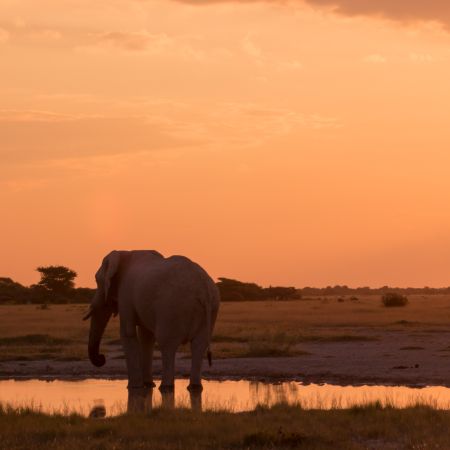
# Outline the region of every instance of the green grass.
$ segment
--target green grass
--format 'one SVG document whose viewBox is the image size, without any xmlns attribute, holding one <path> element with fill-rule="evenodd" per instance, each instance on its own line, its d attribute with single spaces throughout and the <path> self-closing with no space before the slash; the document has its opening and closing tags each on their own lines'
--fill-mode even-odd
<svg viewBox="0 0 450 450">
<path fill-rule="evenodd" d="M 235 414 L 227 412 L 212 412 L 200 413 L 187 410 L 168 410 L 156 409 L 148 416 L 130 415 L 104 419 L 88 419 L 75 415 L 47 415 L 24 408 L 17 410 L 0 406 L 0 427 L 2 434 L 0 449 L 62 449 L 66 450 L 85 449 L 141 449 L 182 450 L 225 449 L 233 450 L 246 449 L 343 449 L 347 450 L 372 449 L 450 449 L 450 412 L 436 410 L 423 406 L 400 410 L 374 404 L 366 407 L 357 407 L 347 410 L 309 410 L 281 405 L 270 408 L 260 408 L 251 412 Z"/>
</svg>

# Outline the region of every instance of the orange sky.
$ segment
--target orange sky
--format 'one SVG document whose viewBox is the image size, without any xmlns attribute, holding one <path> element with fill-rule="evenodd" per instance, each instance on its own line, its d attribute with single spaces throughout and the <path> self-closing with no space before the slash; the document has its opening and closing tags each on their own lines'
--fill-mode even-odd
<svg viewBox="0 0 450 450">
<path fill-rule="evenodd" d="M 9 276 L 25 284 L 37 281 L 36 265 L 65 264 L 79 272 L 78 285 L 94 285 L 93 275 L 104 254 L 113 249 L 155 248 L 165 254 L 185 254 L 204 266 L 214 277 L 225 276 L 264 284 L 309 285 L 347 284 L 351 285 L 448 286 L 450 269 L 450 3 L 446 0 L 398 2 L 383 0 L 234 1 L 108 0 L 3 0 L 0 4 L 0 201 L 2 206 L 0 276 Z"/>
</svg>

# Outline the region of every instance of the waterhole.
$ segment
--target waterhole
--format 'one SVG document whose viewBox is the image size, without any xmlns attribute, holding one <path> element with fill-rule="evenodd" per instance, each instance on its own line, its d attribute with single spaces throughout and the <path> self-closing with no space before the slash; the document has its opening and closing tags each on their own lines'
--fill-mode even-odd
<svg viewBox="0 0 450 450">
<path fill-rule="evenodd" d="M 191 395 L 187 390 L 188 380 L 177 380 L 174 394 L 161 394 L 157 388 L 149 390 L 147 401 L 151 407 L 184 407 L 205 410 L 223 410 L 238 412 L 253 410 L 260 405 L 269 407 L 278 403 L 297 404 L 306 409 L 348 408 L 377 402 L 399 408 L 423 404 L 439 409 L 450 409 L 450 388 L 437 386 L 420 388 L 413 388 L 402 386 L 341 386 L 325 384 L 303 384 L 296 382 L 286 382 L 274 384 L 252 381 L 203 381 L 204 390 L 201 394 Z M 114 416 L 127 411 L 128 394 L 126 380 L 89 379 L 81 381 L 50 381 L 34 380 L 20 381 L 8 380 L 0 381 L 0 402 L 4 405 L 9 405 L 16 408 L 29 407 L 48 413 L 59 413 L 68 414 L 74 412 L 84 415 Z"/>
</svg>

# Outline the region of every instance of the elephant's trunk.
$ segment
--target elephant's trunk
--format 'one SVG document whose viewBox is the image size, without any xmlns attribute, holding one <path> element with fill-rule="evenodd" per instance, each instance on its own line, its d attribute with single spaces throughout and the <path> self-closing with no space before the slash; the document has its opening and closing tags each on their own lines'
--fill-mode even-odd
<svg viewBox="0 0 450 450">
<path fill-rule="evenodd" d="M 89 359 L 94 366 L 99 367 L 103 366 L 106 361 L 105 356 L 99 352 L 100 344 L 103 334 L 112 312 L 103 310 L 94 310 L 91 319 L 89 338 L 88 351 Z"/>
</svg>

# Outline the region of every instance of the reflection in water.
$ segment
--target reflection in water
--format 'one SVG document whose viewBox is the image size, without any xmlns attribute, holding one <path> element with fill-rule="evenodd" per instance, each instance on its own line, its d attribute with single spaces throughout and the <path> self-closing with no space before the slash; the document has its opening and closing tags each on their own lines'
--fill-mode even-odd
<svg viewBox="0 0 450 450">
<path fill-rule="evenodd" d="M 192 411 L 197 412 L 201 412 L 202 410 L 202 392 L 190 392 L 190 399 L 191 407 Z"/>
<path fill-rule="evenodd" d="M 98 399 L 94 400 L 94 405 L 90 411 L 89 416 L 91 418 L 104 418 L 106 415 L 106 410 L 103 399 Z"/>
<path fill-rule="evenodd" d="M 153 405 L 154 388 L 146 388 L 142 390 L 128 390 L 127 412 L 130 413 L 141 413 L 139 412 L 152 413 Z M 164 409 L 175 409 L 176 404 L 175 399 L 175 392 L 161 392 L 161 401 L 160 406 Z M 190 402 L 190 409 L 196 412 L 202 412 L 202 392 L 189 392 Z M 93 409 L 90 415 L 91 416 Z"/>
<path fill-rule="evenodd" d="M 162 408 L 165 409 L 174 409 L 175 407 L 175 392 L 173 391 L 171 392 L 161 392 L 162 399 L 161 404 Z"/>
<path fill-rule="evenodd" d="M 271 406 L 277 403 L 298 404 L 307 409 L 347 408 L 353 406 L 376 402 L 401 408 L 420 403 L 441 409 L 450 409 L 450 389 L 438 386 L 419 389 L 415 388 L 380 386 L 363 386 L 305 385 L 295 382 L 289 382 L 272 384 L 247 381 L 203 381 L 203 393 L 189 392 L 187 388 L 189 380 L 176 380 L 175 393 L 161 393 L 158 389 L 148 388 L 145 392 L 140 390 L 129 395 L 126 380 L 103 380 L 91 379 L 82 381 L 56 381 L 48 382 L 36 380 L 20 381 L 7 380 L 0 382 L 0 402 L 17 407 L 30 406 L 45 412 L 58 412 L 62 413 L 77 412 L 86 416 L 96 417 L 113 416 L 129 411 L 143 411 L 150 413 L 154 407 L 173 408 L 178 407 L 191 408 L 195 411 L 224 409 L 235 412 L 252 410 L 259 405 Z"/>
<path fill-rule="evenodd" d="M 280 403 L 293 403 L 292 400 L 297 398 L 298 383 L 290 382 L 269 384 L 265 383 L 251 381 L 249 385 L 250 395 L 253 398 L 257 398 L 260 404 L 269 405 Z"/>
</svg>

